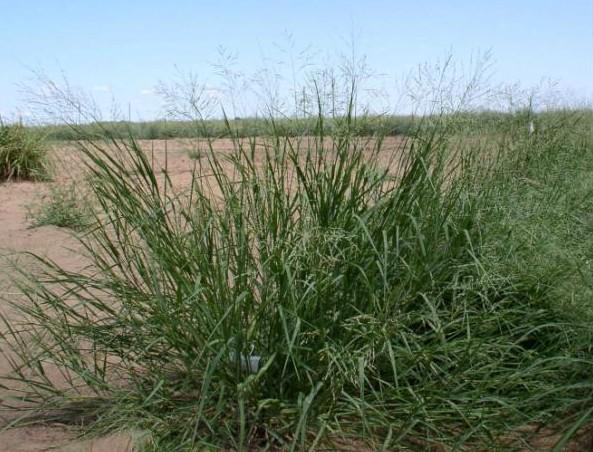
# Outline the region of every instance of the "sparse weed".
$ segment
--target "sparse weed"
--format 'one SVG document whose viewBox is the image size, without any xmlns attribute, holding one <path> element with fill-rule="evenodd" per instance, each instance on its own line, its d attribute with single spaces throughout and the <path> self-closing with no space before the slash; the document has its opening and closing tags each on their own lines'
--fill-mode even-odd
<svg viewBox="0 0 593 452">
<path fill-rule="evenodd" d="M 198 160 L 204 157 L 204 152 L 196 148 L 192 148 L 187 151 L 187 153 L 188 157 L 193 160 Z"/>
<path fill-rule="evenodd" d="M 56 185 L 52 186 L 48 195 L 44 197 L 42 201 L 32 206 L 29 210 L 29 217 L 31 221 L 31 227 L 37 227 L 50 225 L 78 230 L 82 230 L 89 225 L 90 220 L 92 216 L 88 203 L 88 199 L 81 195 L 81 191 L 72 183 L 65 185 Z"/>
</svg>

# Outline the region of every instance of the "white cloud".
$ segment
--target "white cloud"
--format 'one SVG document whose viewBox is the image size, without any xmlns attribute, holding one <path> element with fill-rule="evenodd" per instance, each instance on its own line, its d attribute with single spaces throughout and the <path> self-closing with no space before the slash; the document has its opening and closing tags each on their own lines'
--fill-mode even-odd
<svg viewBox="0 0 593 452">
<path fill-rule="evenodd" d="M 204 94 L 209 98 L 212 100 L 222 100 L 224 96 L 224 91 L 218 88 L 212 87 L 208 87 L 204 89 Z"/>
<path fill-rule="evenodd" d="M 146 95 L 144 96 L 156 94 L 154 89 L 141 89 L 140 92 L 141 95 Z"/>
<path fill-rule="evenodd" d="M 98 92 L 109 92 L 111 91 L 111 87 L 107 85 L 97 85 L 93 86 L 92 90 Z"/>
</svg>

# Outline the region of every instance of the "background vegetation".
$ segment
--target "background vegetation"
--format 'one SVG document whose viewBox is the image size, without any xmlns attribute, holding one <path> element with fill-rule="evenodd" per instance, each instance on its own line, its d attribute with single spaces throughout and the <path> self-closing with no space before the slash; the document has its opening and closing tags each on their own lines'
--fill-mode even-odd
<svg viewBox="0 0 593 452">
<path fill-rule="evenodd" d="M 293 137 L 311 135 L 316 133 L 317 118 L 264 118 L 228 119 L 228 127 L 225 119 L 216 119 L 200 121 L 182 120 L 159 120 L 144 122 L 118 121 L 114 122 L 104 121 L 82 124 L 33 126 L 31 130 L 51 141 L 69 141 L 78 140 L 82 136 L 100 138 L 113 137 L 123 139 L 132 136 L 138 140 L 188 138 L 217 138 L 283 135 Z M 560 113 L 556 110 L 537 112 L 526 109 L 509 113 L 493 111 L 471 112 L 440 115 L 435 119 L 442 121 L 448 118 L 448 127 L 463 133 L 475 135 L 488 131 L 493 132 L 503 132 L 511 124 L 520 124 L 520 128 L 525 128 L 530 120 L 546 123 L 553 123 L 553 119 Z M 406 136 L 414 134 L 420 122 L 427 120 L 431 115 L 414 116 L 368 115 L 358 117 L 354 129 L 350 131 L 353 135 L 363 137 L 375 135 L 386 136 Z M 581 128 L 593 130 L 593 112 L 588 109 L 569 109 L 573 116 L 578 115 Z M 328 117 L 324 121 L 325 134 L 335 134 L 334 129 L 339 127 L 339 119 Z M 520 123 L 512 121 L 519 116 L 526 121 Z"/>
<path fill-rule="evenodd" d="M 80 139 L 81 132 L 90 137 L 105 138 L 107 132 L 111 135 L 118 138 L 129 138 L 130 134 L 136 139 L 162 139 L 185 138 L 223 138 L 233 136 L 247 137 L 256 136 L 267 136 L 279 133 L 286 136 L 303 136 L 315 133 L 317 120 L 313 117 L 308 119 L 292 118 L 281 119 L 259 118 L 229 119 L 230 130 L 224 119 L 217 119 L 196 122 L 187 120 L 136 122 L 121 121 L 115 122 L 106 122 L 77 125 L 75 130 L 72 126 L 64 125 L 51 125 L 35 127 L 36 130 L 51 140 L 75 140 Z M 411 127 L 414 120 L 412 117 L 390 117 L 373 116 L 360 119 L 353 133 L 360 136 L 367 136 L 375 134 L 388 135 L 399 135 L 406 134 Z M 337 122 L 330 119 L 324 125 L 328 133 L 336 126 Z"/>
</svg>

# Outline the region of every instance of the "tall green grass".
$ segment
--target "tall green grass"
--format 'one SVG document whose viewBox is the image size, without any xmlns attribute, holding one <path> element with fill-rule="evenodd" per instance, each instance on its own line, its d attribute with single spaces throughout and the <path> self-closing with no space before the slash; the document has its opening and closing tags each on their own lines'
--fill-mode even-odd
<svg viewBox="0 0 593 452">
<path fill-rule="evenodd" d="M 45 179 L 49 177 L 47 154 L 47 150 L 42 136 L 31 131 L 21 124 L 5 124 L 0 120 L 0 181 L 15 179 Z"/>
<path fill-rule="evenodd" d="M 37 413 L 62 421 L 76 419 L 94 433 L 133 428 L 149 431 L 148 450 L 188 450 L 209 447 L 238 449 L 278 447 L 294 450 L 336 448 L 347 445 L 374 450 L 423 449 L 445 445 L 455 448 L 520 446 L 542 425 L 560 433 L 587 422 L 593 406 L 591 309 L 586 299 L 572 296 L 589 287 L 587 274 L 565 288 L 557 283 L 574 269 L 586 273 L 587 268 L 570 253 L 592 254 L 578 243 L 589 231 L 590 186 L 573 187 L 569 202 L 562 191 L 592 170 L 591 143 L 562 112 L 556 118 L 564 124 L 529 135 L 521 115 L 505 117 L 494 147 L 458 139 L 470 130 L 451 127 L 451 117 L 436 117 L 417 123 L 406 143 L 387 149 L 382 136 L 358 137 L 358 121 L 351 109 L 329 131 L 322 111 L 306 136 L 290 137 L 270 119 L 271 136 L 246 138 L 227 120 L 225 133 L 233 139 L 233 153 L 221 157 L 212 146 L 196 164 L 190 189 L 180 195 L 167 175 L 152 168 L 151 159 L 135 138 L 80 141 L 99 208 L 94 229 L 80 239 L 92 266 L 75 273 L 39 256 L 44 272 L 19 280 L 27 302 L 7 300 L 23 317 L 22 323 L 5 318 L 3 350 L 15 369 L 3 382 Z M 565 263 L 544 248 L 551 238 L 556 250 L 568 250 Z M 572 220 L 577 225 L 575 235 L 565 229 Z M 243 364 L 251 359 L 259 362 L 255 369 Z M 571 173 L 564 165 L 574 159 Z"/>
</svg>

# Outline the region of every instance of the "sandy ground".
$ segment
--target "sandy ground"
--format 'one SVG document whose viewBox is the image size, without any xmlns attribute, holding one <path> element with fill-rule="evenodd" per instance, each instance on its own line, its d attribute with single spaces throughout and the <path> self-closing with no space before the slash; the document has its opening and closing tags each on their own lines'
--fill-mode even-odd
<svg viewBox="0 0 593 452">
<path fill-rule="evenodd" d="M 32 182 L 11 182 L 0 184 L 0 294 L 18 302 L 19 294 L 13 282 L 14 274 L 14 264 L 34 272 L 33 260 L 21 253 L 30 252 L 52 259 L 63 267 L 74 270 L 79 269 L 85 265 L 85 260 L 79 253 L 80 247 L 70 231 L 52 226 L 31 228 L 28 212 L 31 205 L 42 202 L 47 195 L 52 183 L 63 184 L 73 181 L 81 183 L 85 180 L 79 153 L 72 145 L 52 148 L 52 158 L 55 163 L 55 182 L 50 183 Z M 65 426 L 46 426 L 21 428 L 0 432 L 0 452 L 27 452 L 51 450 L 70 452 L 81 451 L 108 452 L 131 451 L 134 437 L 139 435 L 120 434 L 98 439 L 82 441 L 76 440 L 76 432 Z M 166 167 L 175 187 L 187 187 L 191 180 L 192 168 L 196 161 L 189 157 L 189 150 L 197 151 L 199 146 L 189 140 L 174 140 L 170 141 L 141 142 L 142 146 L 153 156 L 155 167 Z M 218 140 L 215 145 L 216 150 L 222 154 L 228 152 L 232 146 L 230 140 Z M 593 450 L 589 440 L 573 444 L 570 450 Z M 0 371 L 3 375 L 10 367 L 0 356 Z M 553 443 L 548 439 L 539 444 L 538 450 L 548 450 L 548 446 Z M 384 145 L 391 147 L 400 145 L 402 141 L 391 139 Z M 0 398 L 7 395 L 0 393 Z M 4 313 L 6 308 L 0 306 Z"/>
</svg>

